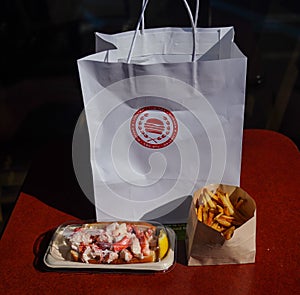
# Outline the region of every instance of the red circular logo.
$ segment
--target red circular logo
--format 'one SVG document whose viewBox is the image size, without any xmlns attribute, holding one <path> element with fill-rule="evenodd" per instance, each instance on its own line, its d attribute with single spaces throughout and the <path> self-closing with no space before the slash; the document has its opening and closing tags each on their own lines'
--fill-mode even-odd
<svg viewBox="0 0 300 295">
<path fill-rule="evenodd" d="M 130 126 L 132 134 L 137 142 L 144 146 L 148 148 L 157 149 L 163 148 L 167 146 L 172 143 L 176 136 L 178 131 L 178 125 L 175 116 L 168 110 L 164 108 L 157 106 L 148 106 L 140 109 L 133 115 Z"/>
</svg>

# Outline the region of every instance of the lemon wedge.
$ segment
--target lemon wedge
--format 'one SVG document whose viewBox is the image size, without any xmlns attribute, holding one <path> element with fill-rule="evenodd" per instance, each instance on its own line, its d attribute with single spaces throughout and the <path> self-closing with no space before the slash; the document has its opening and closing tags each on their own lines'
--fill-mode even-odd
<svg viewBox="0 0 300 295">
<path fill-rule="evenodd" d="M 158 241 L 159 251 L 159 257 L 160 259 L 164 258 L 168 251 L 169 247 L 169 241 L 166 233 L 165 230 L 161 229 L 159 235 Z"/>
</svg>

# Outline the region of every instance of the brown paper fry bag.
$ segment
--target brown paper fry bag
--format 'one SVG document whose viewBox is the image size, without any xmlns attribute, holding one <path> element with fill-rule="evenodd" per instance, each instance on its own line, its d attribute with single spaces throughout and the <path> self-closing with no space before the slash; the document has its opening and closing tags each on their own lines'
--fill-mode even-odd
<svg viewBox="0 0 300 295">
<path fill-rule="evenodd" d="M 186 235 L 187 260 L 189 266 L 211 265 L 232 264 L 242 264 L 255 262 L 256 246 L 256 205 L 254 200 L 243 190 L 239 187 L 234 186 L 213 184 L 204 187 L 195 192 L 193 198 L 191 205 L 187 224 Z M 198 220 L 196 209 L 199 203 L 203 202 L 203 193 L 206 189 L 215 194 L 217 188 L 227 194 L 228 193 L 231 203 L 235 204 L 239 198 L 244 199 L 243 203 L 238 210 L 238 214 L 242 214 L 245 219 L 244 223 L 235 229 L 232 237 L 228 240 L 218 231 Z"/>
</svg>

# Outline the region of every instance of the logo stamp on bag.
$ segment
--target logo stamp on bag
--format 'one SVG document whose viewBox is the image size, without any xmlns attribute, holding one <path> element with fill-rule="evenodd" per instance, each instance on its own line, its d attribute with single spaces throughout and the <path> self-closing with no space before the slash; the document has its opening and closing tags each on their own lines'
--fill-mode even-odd
<svg viewBox="0 0 300 295">
<path fill-rule="evenodd" d="M 132 134 L 137 142 L 145 147 L 153 149 L 160 149 L 165 147 L 171 144 L 174 140 L 177 134 L 178 130 L 178 126 L 177 121 L 175 117 L 172 112 L 164 108 L 157 106 L 148 106 L 139 109 L 132 117 L 130 126 Z"/>
</svg>

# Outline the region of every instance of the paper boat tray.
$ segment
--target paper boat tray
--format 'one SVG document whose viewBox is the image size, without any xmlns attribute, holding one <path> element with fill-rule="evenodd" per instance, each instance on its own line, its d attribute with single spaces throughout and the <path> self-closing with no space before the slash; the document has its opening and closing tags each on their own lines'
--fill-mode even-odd
<svg viewBox="0 0 300 295">
<path fill-rule="evenodd" d="M 110 264 L 98 264 L 79 262 L 72 261 L 70 253 L 71 248 L 67 239 L 68 235 L 75 229 L 83 226 L 102 227 L 113 222 L 98 222 L 88 223 L 82 222 L 84 223 L 65 223 L 58 227 L 54 233 L 44 257 L 44 262 L 47 267 L 55 269 L 69 269 L 86 270 L 90 269 L 109 270 L 116 270 L 150 271 L 167 271 L 175 263 L 175 252 L 176 236 L 173 230 L 158 223 L 150 223 L 156 227 L 156 232 L 158 233 L 160 229 L 164 228 L 169 241 L 169 248 L 167 253 L 164 258 L 155 262 L 132 263 Z M 134 222 L 124 221 L 125 223 L 129 223 L 134 225 L 138 225 L 142 222 Z"/>
</svg>

